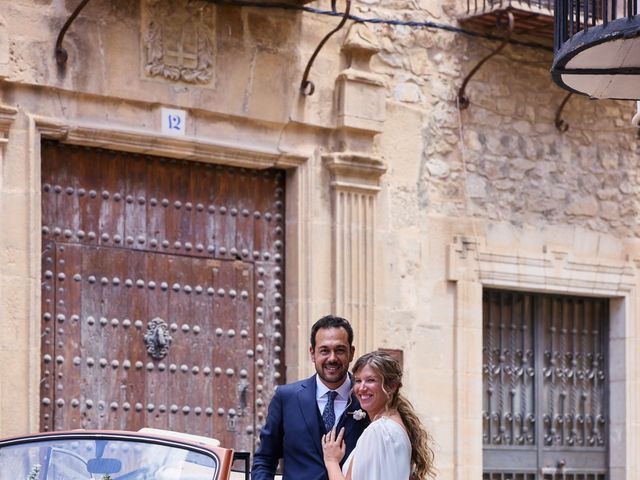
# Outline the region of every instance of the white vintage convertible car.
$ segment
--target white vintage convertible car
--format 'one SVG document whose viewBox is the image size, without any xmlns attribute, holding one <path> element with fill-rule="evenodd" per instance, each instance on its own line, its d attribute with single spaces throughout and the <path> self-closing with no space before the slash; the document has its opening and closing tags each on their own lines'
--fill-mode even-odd
<svg viewBox="0 0 640 480">
<path fill-rule="evenodd" d="M 77 430 L 73 431 L 40 433 L 0 440 L 0 480 L 229 480 L 233 478 L 245 478 L 244 474 L 231 474 L 233 450 L 220 447 L 217 440 L 167 431 L 150 429 L 144 429 L 138 432 Z"/>
</svg>

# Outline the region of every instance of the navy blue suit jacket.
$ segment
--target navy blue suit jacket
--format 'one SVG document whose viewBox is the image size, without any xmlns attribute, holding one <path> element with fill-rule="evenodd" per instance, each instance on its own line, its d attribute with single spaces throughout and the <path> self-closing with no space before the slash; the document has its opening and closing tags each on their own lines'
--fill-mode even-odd
<svg viewBox="0 0 640 480">
<path fill-rule="evenodd" d="M 323 458 L 321 440 L 323 429 L 316 399 L 316 375 L 307 379 L 290 384 L 279 386 L 269 406 L 267 419 L 260 435 L 260 445 L 255 454 L 251 475 L 252 480 L 273 480 L 279 459 L 283 458 L 283 480 L 328 480 Z M 368 418 L 355 421 L 351 413 L 361 406 L 353 394 L 346 410 L 338 422 L 337 430 L 345 426 L 346 453 L 343 462 L 355 446 L 358 438 L 369 423 Z"/>
</svg>

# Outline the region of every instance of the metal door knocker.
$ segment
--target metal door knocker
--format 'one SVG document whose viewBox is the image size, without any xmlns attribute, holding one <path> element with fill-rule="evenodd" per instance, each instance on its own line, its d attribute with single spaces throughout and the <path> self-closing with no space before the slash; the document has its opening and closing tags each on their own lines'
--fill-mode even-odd
<svg viewBox="0 0 640 480">
<path fill-rule="evenodd" d="M 144 340 L 148 353 L 155 359 L 161 359 L 165 357 L 171 345 L 173 340 L 169 332 L 169 328 L 166 322 L 158 317 L 156 317 L 147 324 L 147 331 L 144 336 Z"/>
</svg>

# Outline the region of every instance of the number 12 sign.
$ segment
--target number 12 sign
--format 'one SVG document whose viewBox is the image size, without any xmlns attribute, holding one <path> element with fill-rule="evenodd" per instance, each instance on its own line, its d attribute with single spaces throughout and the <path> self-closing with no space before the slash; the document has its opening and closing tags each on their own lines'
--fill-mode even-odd
<svg viewBox="0 0 640 480">
<path fill-rule="evenodd" d="M 183 110 L 165 108 L 161 108 L 162 122 L 162 134 L 184 136 L 186 131 L 186 121 L 187 113 Z"/>
</svg>

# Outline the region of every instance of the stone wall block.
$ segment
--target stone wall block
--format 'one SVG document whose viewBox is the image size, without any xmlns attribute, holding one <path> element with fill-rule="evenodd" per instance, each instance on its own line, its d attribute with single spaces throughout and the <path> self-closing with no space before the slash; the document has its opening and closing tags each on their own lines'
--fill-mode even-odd
<svg viewBox="0 0 640 480">
<path fill-rule="evenodd" d="M 596 199 L 592 196 L 579 196 L 573 200 L 567 209 L 567 214 L 572 215 L 579 215 L 592 217 L 598 213 L 598 203 Z"/>
<path fill-rule="evenodd" d="M 26 250 L 31 238 L 31 234 L 25 226 L 25 219 L 29 217 L 29 194 L 20 192 L 15 193 L 3 192 L 0 197 L 4 214 L 2 216 L 2 231 L 0 234 L 1 243 L 4 247 L 13 249 Z"/>
<path fill-rule="evenodd" d="M 341 128 L 347 128 L 372 132 L 380 132 L 383 128 L 385 113 L 385 95 L 383 82 L 376 75 L 365 75 L 361 72 L 356 72 L 352 70 L 346 70 L 341 73 L 337 80 L 338 100 L 337 126 Z"/>
<path fill-rule="evenodd" d="M 393 98 L 400 102 L 412 104 L 419 104 L 423 102 L 424 96 L 419 85 L 418 85 L 413 81 L 407 81 L 398 84 L 394 86 L 393 93 Z"/>
<path fill-rule="evenodd" d="M 292 46 L 296 44 L 299 37 L 298 25 L 294 20 L 295 16 L 288 12 L 281 12 L 277 10 L 250 10 L 247 14 L 247 31 L 250 36 L 252 41 L 261 49 L 282 50 L 288 45 Z"/>
<path fill-rule="evenodd" d="M 620 215 L 620 211 L 619 204 L 616 202 L 611 201 L 607 201 L 600 204 L 600 215 L 605 219 L 611 220 L 618 219 Z"/>
<path fill-rule="evenodd" d="M 0 15 L 0 79 L 9 75 L 9 64 L 10 60 L 9 49 L 10 42 L 6 22 L 2 15 Z"/>
<path fill-rule="evenodd" d="M 290 81 L 291 60 L 279 52 L 262 51 L 257 53 L 255 64 L 252 69 L 251 78 L 245 96 L 246 113 L 255 118 L 261 118 L 280 121 L 286 120 L 290 103 L 288 99 L 296 93 L 295 86 Z"/>
<path fill-rule="evenodd" d="M 348 68 L 341 72 L 336 80 L 337 100 L 337 127 L 342 128 L 361 130 L 373 133 L 382 132 L 385 116 L 385 83 L 381 75 L 371 72 L 370 65 L 370 58 L 380 50 L 376 39 L 366 25 L 355 23 L 351 27 L 345 39 L 342 49 L 347 61 Z"/>
</svg>

